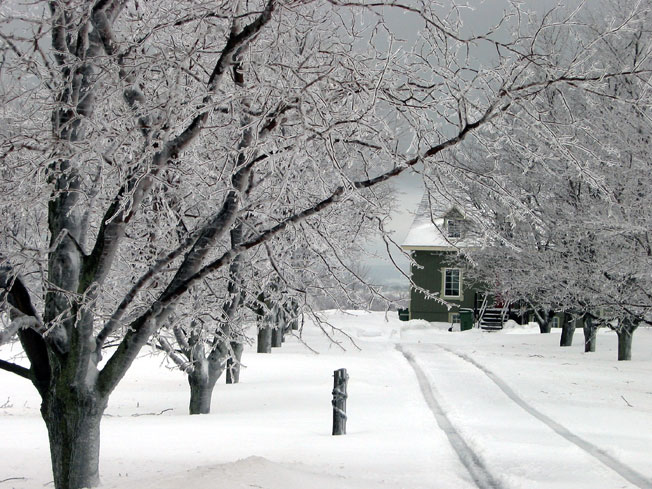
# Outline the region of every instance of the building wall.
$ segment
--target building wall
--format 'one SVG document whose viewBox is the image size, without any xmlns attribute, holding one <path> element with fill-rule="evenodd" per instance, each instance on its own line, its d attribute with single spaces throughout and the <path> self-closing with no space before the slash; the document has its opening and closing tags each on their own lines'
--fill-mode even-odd
<svg viewBox="0 0 652 489">
<path fill-rule="evenodd" d="M 466 286 L 466 282 L 462 273 L 461 283 L 462 287 L 462 298 L 445 298 L 445 300 L 454 306 L 449 310 L 447 306 L 431 298 L 427 298 L 423 293 L 412 288 L 410 295 L 410 319 L 422 319 L 435 322 L 450 322 L 450 312 L 458 312 L 460 307 L 473 309 L 475 300 L 475 290 Z M 441 296 L 442 290 L 442 270 L 446 268 L 454 268 L 447 261 L 447 257 L 451 257 L 454 252 L 430 251 L 413 251 L 412 256 L 419 266 L 413 265 L 411 270 L 413 282 L 418 286 Z"/>
</svg>

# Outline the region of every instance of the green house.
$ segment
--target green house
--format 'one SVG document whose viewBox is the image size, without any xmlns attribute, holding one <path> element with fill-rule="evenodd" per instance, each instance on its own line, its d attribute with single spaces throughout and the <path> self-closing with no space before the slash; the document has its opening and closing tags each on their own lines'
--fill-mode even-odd
<svg viewBox="0 0 652 489">
<path fill-rule="evenodd" d="M 456 257 L 466 249 L 479 246 L 478 231 L 472 220 L 468 219 L 460 202 L 442 198 L 426 192 L 420 203 L 412 225 L 402 245 L 402 249 L 410 253 L 412 259 L 411 272 L 412 285 L 410 291 L 410 301 L 407 319 L 421 319 L 431 322 L 441 322 L 454 323 L 459 322 L 460 309 L 473 309 L 475 324 L 486 330 L 500 330 L 507 319 L 513 319 L 522 324 L 536 320 L 530 309 L 522 310 L 509 303 L 503 301 L 483 284 L 467 281 Z M 552 327 L 561 327 L 566 319 L 562 311 L 552 317 Z"/>
<path fill-rule="evenodd" d="M 411 275 L 413 283 L 410 293 L 409 319 L 422 319 L 434 322 L 459 322 L 459 308 L 476 309 L 480 291 L 465 281 L 463 270 L 455 264 L 453 258 L 462 250 L 473 245 L 471 234 L 471 223 L 466 219 L 464 210 L 452 203 L 435 203 L 427 192 L 422 199 L 411 227 L 402 245 L 403 250 L 409 252 L 414 262 L 411 267 Z"/>
</svg>

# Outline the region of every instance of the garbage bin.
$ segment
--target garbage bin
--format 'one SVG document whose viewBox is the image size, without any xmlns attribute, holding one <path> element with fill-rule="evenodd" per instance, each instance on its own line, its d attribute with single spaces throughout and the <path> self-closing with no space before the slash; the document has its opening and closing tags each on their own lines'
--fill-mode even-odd
<svg viewBox="0 0 652 489">
<path fill-rule="evenodd" d="M 407 308 L 399 308 L 398 311 L 399 320 L 404 321 L 408 321 L 409 319 L 409 309 Z"/>
<path fill-rule="evenodd" d="M 460 330 L 462 331 L 469 330 L 473 328 L 473 310 L 469 309 L 460 309 L 459 315 L 460 317 Z"/>
</svg>

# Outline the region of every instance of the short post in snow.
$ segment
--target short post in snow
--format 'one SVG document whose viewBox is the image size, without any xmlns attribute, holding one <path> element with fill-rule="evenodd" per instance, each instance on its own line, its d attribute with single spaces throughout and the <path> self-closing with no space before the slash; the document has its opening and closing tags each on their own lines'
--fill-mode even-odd
<svg viewBox="0 0 652 489">
<path fill-rule="evenodd" d="M 349 377 L 345 369 L 343 368 L 334 371 L 334 387 L 332 392 L 333 396 L 332 404 L 333 410 L 333 422 L 332 435 L 341 435 L 346 434 L 346 422 L 347 418 L 346 411 L 347 389 L 347 385 Z"/>
</svg>

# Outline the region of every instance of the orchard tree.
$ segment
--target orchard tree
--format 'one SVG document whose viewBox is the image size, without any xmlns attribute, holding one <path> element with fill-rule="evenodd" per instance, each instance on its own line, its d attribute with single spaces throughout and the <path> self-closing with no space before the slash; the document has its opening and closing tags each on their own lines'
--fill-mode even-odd
<svg viewBox="0 0 652 489">
<path fill-rule="evenodd" d="M 100 421 L 111 394 L 141 351 L 174 317 L 175 311 L 194 293 L 202 296 L 204 280 L 221 275 L 241 254 L 275 242 L 276 237 L 299 235 L 329 214 L 358 207 L 377 198 L 373 189 L 417 164 L 439 167 L 439 155 L 482 127 L 499 128 L 532 106 L 544 89 L 571 84 L 579 89 L 599 90 L 616 76 L 636 76 L 638 67 L 630 63 L 607 67 L 599 64 L 598 42 L 585 42 L 573 57 L 556 56 L 561 46 L 541 46 L 542 34 L 551 30 L 569 33 L 582 28 L 577 9 L 565 14 L 555 9 L 537 21 L 512 3 L 498 22 L 475 35 L 462 27 L 466 11 L 424 0 L 410 3 L 325 0 L 242 0 L 141 2 L 126 0 L 79 0 L 56 2 L 10 0 L 0 5 L 1 96 L 0 151 L 4 161 L 0 176 L 0 291 L 11 322 L 3 327 L 2 339 L 18 336 L 29 366 L 0 360 L 0 367 L 32 382 L 42 398 L 41 413 L 48 431 L 55 488 L 70 489 L 99 484 Z M 226 239 L 245 217 L 243 203 L 251 184 L 276 183 L 266 194 L 265 216 L 242 241 Z M 633 33 L 628 24 L 638 14 L 634 5 L 629 20 L 589 31 L 594 40 L 625 39 Z M 391 30 L 398 13 L 411 20 L 410 32 L 419 32 L 411 47 Z M 383 211 L 382 205 L 370 205 L 374 213 Z"/>
<path fill-rule="evenodd" d="M 259 352 L 271 353 L 273 347 L 279 347 L 292 323 L 296 323 L 300 312 L 311 313 L 312 298 L 318 295 L 327 295 L 339 302 L 362 304 L 356 293 L 356 283 L 371 294 L 382 295 L 353 271 L 351 263 L 364 252 L 363 246 L 378 224 L 368 216 L 379 214 L 369 201 L 343 203 L 336 212 L 325 211 L 316 219 L 300 223 L 296 232 L 275 236 L 262 246 L 240 253 L 225 267 L 189 290 L 187 299 L 178 305 L 167 326 L 159 330 L 154 345 L 168 354 L 177 367 L 187 374 L 190 391 L 189 414 L 204 414 L 210 412 L 212 393 L 215 385 L 226 369 L 227 377 L 237 382 L 244 343 L 253 343 L 257 332 Z M 300 203 L 305 197 L 299 190 L 293 195 L 273 196 L 274 191 L 285 186 L 295 189 L 301 188 L 300 182 L 295 182 L 286 175 L 267 174 L 264 180 L 250 182 L 241 202 L 240 218 L 223 245 L 234 247 L 250 237 L 259 229 L 270 226 L 269 219 L 274 212 L 287 214 L 289 202 Z M 387 194 L 374 197 L 374 206 L 387 203 Z M 178 233 L 178 241 L 185 239 L 185 225 L 180 225 Z M 257 331 L 251 331 L 251 323 L 257 324 Z"/>
<path fill-rule="evenodd" d="M 564 312 L 566 319 L 560 345 L 570 346 L 575 319 L 584 319 L 586 351 L 595 351 L 595 327 L 602 325 L 613 328 L 618 334 L 618 360 L 630 360 L 632 336 L 638 325 L 650 319 L 650 229 L 650 168 L 648 156 L 650 152 L 649 84 L 646 77 L 614 77 L 599 90 L 586 91 L 572 85 L 548 87 L 528 111 L 522 111 L 512 124 L 502 128 L 507 134 L 478 132 L 475 144 L 464 153 L 459 153 L 454 165 L 463 172 L 472 171 L 482 176 L 474 181 L 459 178 L 460 187 L 474 196 L 476 218 L 486 226 L 486 245 L 470 253 L 476 273 L 495 283 L 502 296 L 528 303 L 536 310 Z M 627 38 L 606 38 L 596 41 L 602 47 L 601 64 L 612 68 L 624 62 L 635 70 L 650 72 L 650 34 L 648 26 L 649 11 L 643 11 L 630 25 L 633 34 Z M 541 314 L 542 331 L 547 318 Z M 622 13 L 614 12 L 614 19 L 622 18 Z"/>
</svg>

